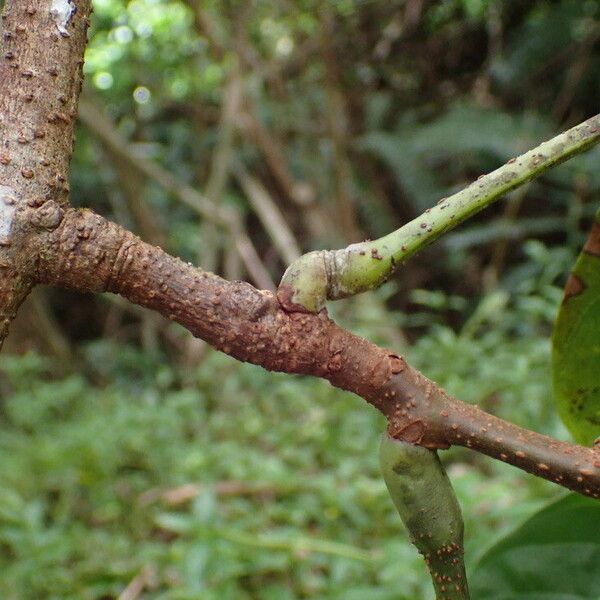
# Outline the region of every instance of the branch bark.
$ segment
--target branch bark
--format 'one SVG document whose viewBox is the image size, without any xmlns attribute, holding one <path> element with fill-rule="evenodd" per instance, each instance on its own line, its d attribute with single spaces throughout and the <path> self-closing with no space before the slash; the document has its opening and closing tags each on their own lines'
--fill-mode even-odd
<svg viewBox="0 0 600 600">
<path fill-rule="evenodd" d="M 273 371 L 319 376 L 366 399 L 387 417 L 391 436 L 429 448 L 445 448 L 453 444 L 463 445 L 590 496 L 600 498 L 600 451 L 562 442 L 520 428 L 452 398 L 390 350 L 379 347 L 337 326 L 324 311 L 313 314 L 286 311 L 271 292 L 261 291 L 244 282 L 230 282 L 178 260 L 91 211 L 68 209 L 67 171 L 72 148 L 72 132 L 79 89 L 89 1 L 80 0 L 77 12 L 68 24 L 68 36 L 61 34 L 50 14 L 50 1 L 35 7 L 25 0 L 12 0 L 4 10 L 4 59 L 0 61 L 0 150 L 0 266 L 0 340 L 5 336 L 8 325 L 19 305 L 34 284 L 43 283 L 93 293 L 112 292 L 174 320 L 221 351 Z M 183 196 L 196 203 L 193 190 L 184 189 Z"/>
<path fill-rule="evenodd" d="M 559 441 L 521 428 L 449 396 L 394 352 L 377 346 L 337 326 L 324 311 L 314 314 L 286 311 L 271 292 L 257 290 L 246 282 L 229 282 L 170 256 L 160 249 L 145 243 L 131 233 L 88 210 L 69 210 L 56 230 L 51 233 L 38 250 L 39 266 L 36 279 L 41 283 L 96 293 L 109 291 L 121 295 L 134 303 L 151 309 L 180 324 L 218 349 L 241 361 L 259 365 L 268 370 L 323 377 L 337 387 L 361 396 L 386 416 L 389 422 L 389 432 L 393 437 L 429 448 L 446 448 L 452 445 L 462 445 L 589 496 L 600 497 L 600 451 Z"/>
<path fill-rule="evenodd" d="M 73 132 L 82 80 L 83 54 L 89 22 L 90 0 L 79 0 L 76 12 L 70 19 L 62 32 L 51 14 L 49 1 L 36 3 L 24 0 L 15 0 L 7 3 L 2 12 L 2 53 L 0 57 L 0 233 L 0 347 L 8 332 L 8 327 L 33 284 L 32 273 L 34 258 L 25 245 L 30 234 L 56 225 L 68 203 L 68 174 L 73 145 Z"/>
</svg>

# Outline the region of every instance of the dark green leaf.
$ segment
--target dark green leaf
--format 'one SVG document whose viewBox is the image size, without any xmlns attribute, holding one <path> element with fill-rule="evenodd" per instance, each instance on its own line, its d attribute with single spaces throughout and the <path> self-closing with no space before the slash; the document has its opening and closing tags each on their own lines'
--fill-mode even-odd
<svg viewBox="0 0 600 600">
<path fill-rule="evenodd" d="M 573 600 L 591 599 L 598 600 L 600 592 L 600 501 L 573 494 L 565 497 L 540 511 L 486 552 L 470 577 L 473 599 L 480 600 Z"/>
</svg>

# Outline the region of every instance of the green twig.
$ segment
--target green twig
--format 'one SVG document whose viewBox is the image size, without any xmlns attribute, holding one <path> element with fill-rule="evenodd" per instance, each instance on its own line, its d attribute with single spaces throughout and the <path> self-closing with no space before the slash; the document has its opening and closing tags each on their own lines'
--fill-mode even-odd
<svg viewBox="0 0 600 600">
<path fill-rule="evenodd" d="M 377 287 L 387 280 L 401 262 L 435 240 L 441 235 L 481 210 L 510 191 L 533 179 L 552 167 L 592 147 L 600 141 L 600 114 L 588 120 L 544 143 L 479 179 L 458 193 L 439 201 L 437 205 L 395 231 L 377 240 L 353 244 L 342 250 L 312 252 L 304 255 L 290 265 L 283 277 L 279 287 L 278 296 L 283 307 L 291 311 L 317 312 L 323 308 L 326 300 L 334 300 L 354 295 Z"/>
<path fill-rule="evenodd" d="M 460 507 L 450 482 L 436 452 L 393 439 L 385 432 L 382 437 L 380 449 L 380 466 L 390 495 L 408 531 L 412 542 L 423 556 L 430 573 L 437 600 L 469 600 L 469 595 L 463 557 L 463 521 Z"/>
</svg>

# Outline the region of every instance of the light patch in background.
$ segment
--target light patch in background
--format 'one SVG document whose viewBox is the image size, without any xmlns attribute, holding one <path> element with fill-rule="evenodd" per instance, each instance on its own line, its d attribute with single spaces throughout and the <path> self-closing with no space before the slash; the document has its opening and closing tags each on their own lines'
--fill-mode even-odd
<svg viewBox="0 0 600 600">
<path fill-rule="evenodd" d="M 143 86 L 139 86 L 134 90 L 133 95 L 135 101 L 139 104 L 148 104 L 151 100 L 151 92 L 147 87 Z"/>
<path fill-rule="evenodd" d="M 113 77 L 110 73 L 105 71 L 100 72 L 95 74 L 93 80 L 95 85 L 98 89 L 105 90 L 110 89 L 113 85 L 114 81 Z"/>
<path fill-rule="evenodd" d="M 16 206 L 16 195 L 14 190 L 7 186 L 0 185 L 0 245 L 9 245 L 11 240 L 11 232 Z"/>
<path fill-rule="evenodd" d="M 52 17 L 60 34 L 64 37 L 69 37 L 70 35 L 66 28 L 76 10 L 76 5 L 70 0 L 52 0 L 50 11 Z"/>
<path fill-rule="evenodd" d="M 292 38 L 288 35 L 284 35 L 277 40 L 276 47 L 276 51 L 279 56 L 286 57 L 290 55 L 294 48 L 294 42 Z"/>
<path fill-rule="evenodd" d="M 125 25 L 122 25 L 113 30 L 112 34 L 116 42 L 123 44 L 127 44 L 133 40 L 134 34 L 131 28 Z"/>
</svg>

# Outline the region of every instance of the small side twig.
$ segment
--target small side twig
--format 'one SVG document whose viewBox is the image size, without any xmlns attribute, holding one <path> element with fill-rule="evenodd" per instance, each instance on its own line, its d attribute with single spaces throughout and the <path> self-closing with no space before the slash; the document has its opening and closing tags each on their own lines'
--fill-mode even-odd
<svg viewBox="0 0 600 600">
<path fill-rule="evenodd" d="M 393 232 L 377 240 L 353 244 L 342 250 L 313 252 L 303 256 L 289 267 L 283 277 L 279 289 L 279 299 L 288 310 L 319 311 L 324 305 L 326 300 L 334 300 L 351 296 L 378 287 L 389 278 L 399 264 L 444 234 L 506 194 L 577 154 L 587 150 L 600 142 L 600 115 L 595 116 L 518 157 L 510 160 L 503 166 L 488 174 L 481 177 L 466 188 L 448 198 L 444 198 L 420 216 Z"/>
</svg>

